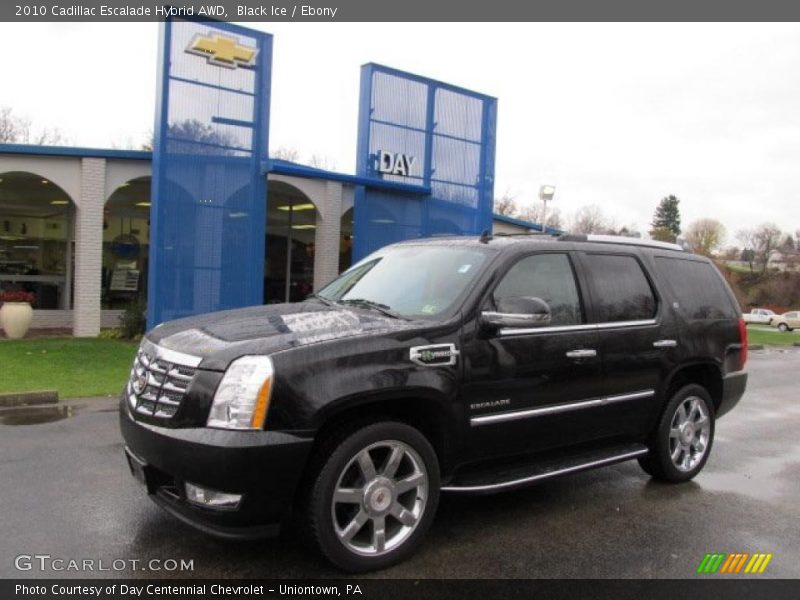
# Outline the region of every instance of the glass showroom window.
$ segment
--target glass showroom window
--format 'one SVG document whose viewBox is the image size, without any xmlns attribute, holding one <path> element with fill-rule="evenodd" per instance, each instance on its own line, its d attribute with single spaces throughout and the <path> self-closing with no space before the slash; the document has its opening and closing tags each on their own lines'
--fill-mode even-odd
<svg viewBox="0 0 800 600">
<path fill-rule="evenodd" d="M 36 299 L 33 305 L 35 309 L 67 309 L 71 307 L 73 260 L 73 232 L 74 210 L 72 201 L 65 191 L 44 177 L 28 172 L 0 172 L 0 291 L 21 290 L 35 293 Z"/>
<path fill-rule="evenodd" d="M 114 191 L 106 202 L 103 223 L 102 307 L 108 309 L 122 309 L 136 302 L 145 302 L 147 294 L 147 276 L 149 253 L 150 193 L 151 177 L 142 177 L 124 183 Z"/>
<path fill-rule="evenodd" d="M 313 292 L 315 237 L 317 222 L 317 209 L 311 200 L 294 187 L 282 182 L 270 182 L 268 189 L 264 296 L 264 303 L 296 302 L 302 300 Z"/>
</svg>

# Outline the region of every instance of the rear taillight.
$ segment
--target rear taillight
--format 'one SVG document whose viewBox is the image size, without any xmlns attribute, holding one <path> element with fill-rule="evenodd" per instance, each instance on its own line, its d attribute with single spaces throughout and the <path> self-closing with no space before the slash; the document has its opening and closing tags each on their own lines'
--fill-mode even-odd
<svg viewBox="0 0 800 600">
<path fill-rule="evenodd" d="M 747 360 L 748 354 L 748 343 L 746 323 L 743 319 L 739 319 L 739 328 L 741 348 L 740 355 L 740 368 L 744 369 Z"/>
</svg>

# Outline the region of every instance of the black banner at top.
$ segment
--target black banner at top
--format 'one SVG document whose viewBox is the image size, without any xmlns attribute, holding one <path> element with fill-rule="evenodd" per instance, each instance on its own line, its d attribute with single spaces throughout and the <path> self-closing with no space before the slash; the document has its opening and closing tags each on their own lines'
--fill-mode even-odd
<svg viewBox="0 0 800 600">
<path fill-rule="evenodd" d="M 144 0 L 36 0 L 28 2 L 13 1 L 0 3 L 0 20 L 9 22 L 130 21 L 159 21 L 171 16 L 210 18 L 227 21 L 254 22 L 288 21 L 299 22 L 468 22 L 539 21 L 594 21 L 601 22 L 672 21 L 695 22 L 791 21 L 800 20 L 800 3 L 783 0 L 680 0 L 669 2 L 658 0 L 495 0 L 488 1 L 462 0 L 437 1 L 425 0 L 308 0 L 304 2 L 277 0 L 262 2 L 247 0 L 212 0 L 202 1 L 180 0 L 173 3 Z"/>
</svg>

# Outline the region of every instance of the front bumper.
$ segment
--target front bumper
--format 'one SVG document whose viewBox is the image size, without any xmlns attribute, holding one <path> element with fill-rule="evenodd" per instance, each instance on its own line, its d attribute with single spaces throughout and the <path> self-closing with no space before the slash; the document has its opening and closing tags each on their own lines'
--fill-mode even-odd
<svg viewBox="0 0 800 600">
<path fill-rule="evenodd" d="M 744 394 L 746 387 L 748 375 L 745 371 L 737 371 L 725 375 L 723 379 L 722 396 L 719 407 L 716 412 L 717 418 L 725 414 L 734 408 L 738 403 Z"/>
<path fill-rule="evenodd" d="M 128 452 L 143 465 L 143 474 L 147 492 L 156 503 L 183 521 L 218 537 L 246 539 L 274 536 L 279 532 L 281 523 L 290 512 L 296 489 L 313 444 L 313 439 L 280 432 L 266 431 L 233 431 L 205 428 L 166 428 L 138 422 L 131 417 L 126 401 L 120 403 L 120 427 Z M 186 481 L 214 490 L 243 495 L 242 500 L 236 510 L 217 510 L 190 504 L 185 497 L 184 485 Z"/>
</svg>

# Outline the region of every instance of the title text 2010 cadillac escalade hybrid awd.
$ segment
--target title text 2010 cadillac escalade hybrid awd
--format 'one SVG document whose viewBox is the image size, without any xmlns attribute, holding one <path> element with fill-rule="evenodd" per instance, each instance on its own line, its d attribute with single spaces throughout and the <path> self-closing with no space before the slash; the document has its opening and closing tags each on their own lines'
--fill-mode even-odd
<svg viewBox="0 0 800 600">
<path fill-rule="evenodd" d="M 156 502 L 177 517 L 218 536 L 247 538 L 275 534 L 291 514 L 326 557 L 344 570 L 359 571 L 384 567 L 405 558 L 419 545 L 434 517 L 440 493 L 484 493 L 511 489 L 556 476 L 636 458 L 650 476 L 672 482 L 688 481 L 703 468 L 713 444 L 715 420 L 735 406 L 745 390 L 746 330 L 733 295 L 711 262 L 672 245 L 597 236 L 425 239 L 391 245 L 362 260 L 305 302 L 246 308 L 168 322 L 149 332 L 142 342 L 121 401 L 121 427 L 130 468 Z"/>
</svg>

